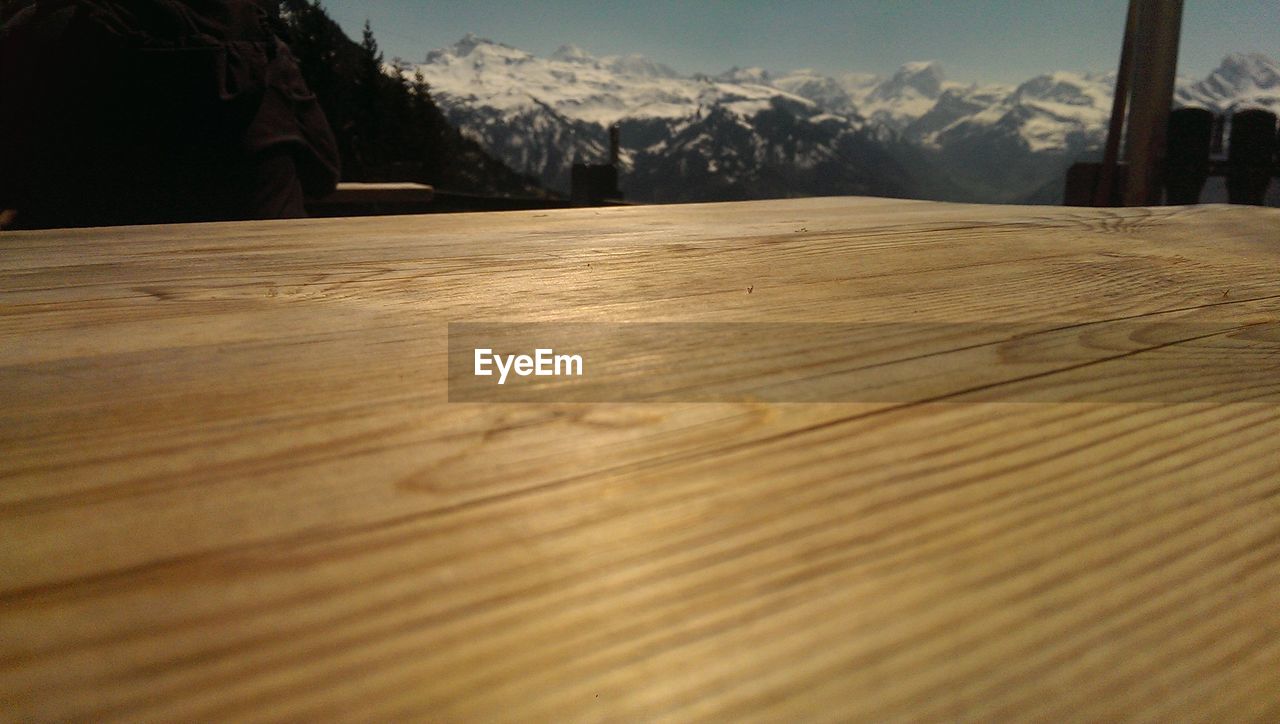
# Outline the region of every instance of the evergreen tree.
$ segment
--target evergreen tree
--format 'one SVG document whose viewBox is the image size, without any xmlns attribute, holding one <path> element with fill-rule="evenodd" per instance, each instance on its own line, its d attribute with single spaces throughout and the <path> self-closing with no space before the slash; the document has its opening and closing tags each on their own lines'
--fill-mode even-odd
<svg viewBox="0 0 1280 724">
<path fill-rule="evenodd" d="M 368 20 L 363 27 L 360 43 L 349 40 L 318 3 L 306 0 L 280 0 L 279 16 L 286 38 L 311 90 L 317 95 L 336 136 L 343 163 L 343 178 L 352 181 L 414 181 L 432 184 L 441 189 L 488 195 L 501 194 L 547 196 L 532 178 L 514 172 L 484 152 L 475 142 L 464 137 L 452 126 L 432 100 L 427 82 L 419 75 L 412 80 L 384 71 L 384 59 Z"/>
</svg>

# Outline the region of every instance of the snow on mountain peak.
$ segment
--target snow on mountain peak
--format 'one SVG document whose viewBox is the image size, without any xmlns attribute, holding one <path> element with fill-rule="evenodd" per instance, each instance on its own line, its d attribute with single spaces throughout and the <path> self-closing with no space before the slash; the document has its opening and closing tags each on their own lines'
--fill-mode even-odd
<svg viewBox="0 0 1280 724">
<path fill-rule="evenodd" d="M 570 136 L 589 126 L 599 127 L 623 121 L 683 125 L 719 112 L 743 124 L 765 110 L 783 108 L 812 122 L 837 122 L 850 130 L 865 129 L 869 120 L 875 133 L 898 134 L 932 149 L 968 142 L 982 143 L 998 138 L 1031 152 L 1072 153 L 1101 141 L 1112 100 L 1115 73 L 1052 72 L 1032 78 L 1015 87 L 969 85 L 946 81 L 939 62 L 909 61 L 888 78 L 849 73 L 834 77 L 806 69 L 777 74 L 758 67 L 735 67 L 717 76 L 684 76 L 642 55 L 594 56 L 578 46 L 566 43 L 545 59 L 503 44 L 469 34 L 452 46 L 429 53 L 425 65 L 398 69 L 405 74 L 420 70 L 444 107 L 460 114 L 463 108 L 480 109 L 485 123 L 528 122 L 563 126 Z M 1221 111 L 1254 106 L 1280 110 L 1280 63 L 1262 54 L 1229 54 L 1209 76 L 1197 82 L 1179 79 L 1176 98 L 1180 105 L 1196 105 Z"/>
<path fill-rule="evenodd" d="M 1211 75 L 1232 83 L 1238 88 L 1249 85 L 1265 89 L 1280 87 L 1280 63 L 1260 53 L 1250 53 L 1246 54 L 1230 54 L 1224 58 L 1219 67 Z"/>
<path fill-rule="evenodd" d="M 679 74 L 671 68 L 663 64 L 653 61 L 644 55 L 636 54 L 621 56 L 609 56 L 600 60 L 605 67 L 617 73 L 626 75 L 659 78 L 678 78 Z"/>
<path fill-rule="evenodd" d="M 675 78 L 679 75 L 668 66 L 655 62 L 641 54 L 615 55 L 596 57 L 581 47 L 571 44 L 566 44 L 561 46 L 549 56 L 547 60 L 605 69 L 621 75 L 666 78 Z"/>
<path fill-rule="evenodd" d="M 1113 97 L 1105 79 L 1070 72 L 1060 71 L 1034 77 L 1018 86 L 1014 92 L 1019 100 L 1042 101 L 1077 106 L 1108 107 Z"/>
<path fill-rule="evenodd" d="M 812 101 L 825 110 L 851 118 L 861 120 L 857 107 L 848 89 L 834 78 L 823 75 L 811 69 L 800 69 L 787 74 L 768 78 L 769 84 L 776 87 Z"/>
<path fill-rule="evenodd" d="M 496 45 L 495 41 L 480 37 L 473 33 L 469 32 L 461 39 L 454 44 L 451 48 L 454 54 L 460 57 L 465 57 L 481 46 L 488 45 Z"/>
<path fill-rule="evenodd" d="M 917 122 L 912 127 L 919 141 L 935 147 L 953 146 L 974 141 L 990 143 L 996 137 L 1019 143 L 1029 152 L 1047 152 L 1078 151 L 1089 145 L 1101 144 L 1112 100 L 1112 85 L 1109 76 L 1059 71 L 1037 76 L 1009 91 L 993 87 L 960 92 L 946 91 L 938 106 L 948 105 L 956 109 L 953 120 L 934 111 L 929 123 Z"/>
<path fill-rule="evenodd" d="M 473 33 L 467 33 L 464 37 L 452 45 L 442 49 L 434 50 L 428 53 L 425 60 L 427 64 L 446 62 L 450 58 L 460 59 L 464 58 L 480 61 L 487 58 L 499 59 L 508 62 L 518 62 L 527 60 L 532 58 L 531 54 L 508 45 L 478 36 Z"/>
<path fill-rule="evenodd" d="M 572 44 L 564 44 L 550 55 L 548 59 L 566 62 L 581 63 L 591 63 L 595 62 L 595 58 L 582 48 Z"/>
<path fill-rule="evenodd" d="M 859 112 L 890 128 L 901 130 L 913 120 L 922 116 L 932 108 L 944 89 L 952 85 L 945 83 L 941 65 L 932 61 L 917 61 L 904 64 L 889 79 L 871 79 L 846 76 L 843 84 Z"/>
<path fill-rule="evenodd" d="M 768 71 L 760 67 L 752 67 L 742 68 L 735 66 L 725 72 L 715 77 L 718 80 L 736 83 L 749 83 L 765 85 L 769 84 L 772 77 Z"/>
<path fill-rule="evenodd" d="M 910 61 L 901 65 L 897 74 L 913 75 L 928 74 L 936 74 L 941 81 L 942 71 L 940 64 L 936 61 Z"/>
<path fill-rule="evenodd" d="M 704 109 L 719 105 L 749 117 L 770 106 L 770 99 L 781 97 L 812 106 L 812 101 L 764 84 L 739 81 L 704 81 L 680 76 L 670 68 L 640 55 L 594 57 L 580 48 L 567 44 L 545 59 L 520 50 L 469 35 L 451 47 L 429 53 L 424 64 L 414 69 L 430 82 L 438 98 L 446 104 L 463 102 L 487 107 L 508 115 L 519 115 L 541 106 L 572 121 L 608 125 L 624 118 L 687 118 L 696 116 Z"/>
<path fill-rule="evenodd" d="M 1280 109 L 1280 63 L 1270 57 L 1257 53 L 1230 54 L 1203 80 L 1177 88 L 1176 102 L 1181 106 L 1202 107 L 1218 112 L 1222 112 L 1251 107 L 1267 108 L 1275 111 Z"/>
<path fill-rule="evenodd" d="M 827 75 L 807 68 L 778 74 L 758 67 L 736 67 L 721 74 L 684 76 L 642 55 L 596 56 L 568 43 L 544 58 L 470 34 L 453 45 L 430 53 L 422 66 L 395 68 L 407 77 L 420 70 L 448 119 L 515 169 L 537 175 L 550 187 L 567 188 L 572 162 L 607 157 L 609 124 L 620 123 L 623 135 L 622 164 L 629 180 L 658 200 L 669 188 L 679 201 L 681 182 L 708 194 L 722 194 L 742 179 L 751 192 L 791 194 L 793 173 L 819 171 L 824 179 L 863 179 L 856 184 L 803 186 L 824 193 L 867 193 L 869 189 L 893 190 L 892 185 L 867 185 L 865 179 L 885 179 L 859 159 L 889 157 L 906 140 L 953 172 L 988 189 L 993 200 L 1015 200 L 1049 180 L 1060 180 L 1066 163 L 1103 143 L 1115 84 L 1115 73 L 1054 72 L 1036 76 L 1016 86 L 964 84 L 946 81 L 940 64 L 928 61 L 907 62 L 888 78 L 854 73 Z M 1222 112 L 1253 105 L 1280 111 L 1280 64 L 1263 54 L 1229 54 L 1207 78 L 1177 81 L 1177 102 Z M 765 177 L 788 179 L 783 185 L 769 186 Z"/>
<path fill-rule="evenodd" d="M 891 78 L 878 85 L 868 97 L 871 101 L 880 100 L 889 100 L 913 92 L 927 98 L 937 98 L 942 91 L 944 76 L 941 65 L 933 61 L 914 61 L 902 65 Z"/>
</svg>

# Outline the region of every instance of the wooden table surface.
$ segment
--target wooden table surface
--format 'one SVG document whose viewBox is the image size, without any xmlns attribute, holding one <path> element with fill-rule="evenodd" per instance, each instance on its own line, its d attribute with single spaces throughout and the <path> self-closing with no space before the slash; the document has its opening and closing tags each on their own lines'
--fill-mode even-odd
<svg viewBox="0 0 1280 724">
<path fill-rule="evenodd" d="M 1280 211 L 1226 206 L 1143 209 L 956 206 L 869 198 L 0 233 L 0 718 L 10 720 L 1280 719 L 1280 408 L 1276 388 L 1205 371 L 1155 383 L 1149 399 L 961 400 L 933 393 L 869 402 L 449 403 L 446 386 L 446 324 L 459 321 L 1007 323 L 1061 329 L 1139 321 L 1219 329 L 1237 352 L 1277 370 L 1280 314 Z M 1169 401 L 1161 385 L 1204 386 L 1199 401 Z"/>
</svg>

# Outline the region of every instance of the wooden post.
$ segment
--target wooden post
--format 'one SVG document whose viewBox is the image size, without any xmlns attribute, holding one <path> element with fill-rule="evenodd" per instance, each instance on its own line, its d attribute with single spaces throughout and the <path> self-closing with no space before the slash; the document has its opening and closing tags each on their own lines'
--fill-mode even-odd
<svg viewBox="0 0 1280 724">
<path fill-rule="evenodd" d="M 1123 135 L 1134 51 L 1134 35 L 1136 31 L 1137 19 L 1141 0 L 1130 0 L 1127 15 L 1109 125 L 1103 159 L 1093 196 L 1093 205 L 1100 207 L 1114 205 L 1116 173 L 1121 139 Z"/>
<path fill-rule="evenodd" d="M 1163 177 L 1163 184 L 1166 191 L 1166 203 L 1173 205 L 1197 204 L 1210 169 L 1210 156 L 1215 118 L 1211 111 L 1199 108 L 1182 108 L 1170 113 Z"/>
<path fill-rule="evenodd" d="M 1248 109 L 1233 113 L 1228 152 L 1228 171 L 1227 184 L 1230 203 L 1237 204 L 1263 205 L 1273 170 L 1272 159 L 1276 151 L 1277 115 L 1261 109 Z"/>
<path fill-rule="evenodd" d="M 1124 197 L 1125 204 L 1131 206 L 1159 204 L 1161 166 L 1163 162 L 1169 113 L 1172 105 L 1183 4 L 1182 0 L 1136 0 L 1140 3 L 1134 45 L 1134 63 L 1126 149 L 1129 171 Z"/>
</svg>

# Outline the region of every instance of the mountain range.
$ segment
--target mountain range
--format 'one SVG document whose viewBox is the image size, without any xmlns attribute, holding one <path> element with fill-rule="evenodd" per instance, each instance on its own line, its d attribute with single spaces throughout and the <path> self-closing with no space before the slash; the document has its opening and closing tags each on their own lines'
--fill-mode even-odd
<svg viewBox="0 0 1280 724">
<path fill-rule="evenodd" d="M 681 201 L 837 194 L 861 194 L 969 201 L 1058 203 L 1066 166 L 1102 146 L 1114 88 L 1114 74 L 1058 72 L 1033 77 L 1017 85 L 962 84 L 948 81 L 938 62 L 910 62 L 888 77 L 854 73 L 831 76 L 804 69 L 780 73 L 758 68 L 735 68 L 717 75 L 683 75 L 645 56 L 596 56 L 568 44 L 545 58 L 470 34 L 453 45 L 429 52 L 422 63 L 396 62 L 387 69 L 411 77 L 420 72 L 448 120 L 514 169 L 536 177 L 549 188 L 567 190 L 571 164 L 605 160 L 609 125 L 618 124 L 621 138 L 621 185 L 628 198 L 639 201 Z M 1178 79 L 1176 102 L 1223 112 L 1247 106 L 1280 111 L 1280 63 L 1262 54 L 1232 54 L 1204 79 Z"/>
</svg>

